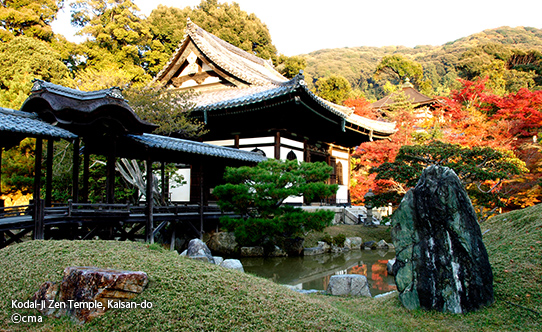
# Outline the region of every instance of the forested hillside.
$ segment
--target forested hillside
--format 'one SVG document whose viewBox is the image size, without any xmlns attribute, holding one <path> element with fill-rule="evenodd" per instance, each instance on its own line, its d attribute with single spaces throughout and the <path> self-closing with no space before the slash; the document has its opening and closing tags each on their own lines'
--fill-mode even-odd
<svg viewBox="0 0 542 332">
<path fill-rule="evenodd" d="M 420 90 L 430 95 L 447 95 L 452 88 L 459 88 L 457 78 L 472 79 L 486 74 L 495 80 L 502 80 L 501 87 L 511 92 L 517 91 L 521 87 L 542 88 L 541 73 L 542 29 L 523 27 L 502 27 L 500 28 L 487 30 L 438 46 L 423 45 L 412 48 L 401 46 L 373 47 L 357 47 L 319 50 L 302 56 L 307 62 L 306 70 L 307 82 L 314 84 L 320 78 L 335 75 L 342 76 L 348 80 L 354 90 L 359 89 L 367 99 L 374 100 L 385 96 L 384 86 L 387 80 L 394 84 L 399 83 L 397 77 L 390 75 L 382 75 L 375 77 L 376 68 L 385 56 L 398 55 L 423 65 L 423 82 L 419 82 Z"/>
</svg>

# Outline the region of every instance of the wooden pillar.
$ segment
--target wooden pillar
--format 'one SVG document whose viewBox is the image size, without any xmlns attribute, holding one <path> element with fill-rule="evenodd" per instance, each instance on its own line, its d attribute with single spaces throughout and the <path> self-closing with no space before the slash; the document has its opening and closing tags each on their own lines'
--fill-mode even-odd
<svg viewBox="0 0 542 332">
<path fill-rule="evenodd" d="M 165 164 L 162 160 L 161 165 L 161 199 L 164 204 L 167 202 L 168 187 L 166 182 L 165 169 Z"/>
<path fill-rule="evenodd" d="M 303 143 L 304 157 L 304 161 L 306 162 L 310 162 L 310 156 L 309 145 L 307 139 L 305 139 Z"/>
<path fill-rule="evenodd" d="M 83 162 L 83 186 L 81 195 L 82 197 L 82 201 L 85 202 L 89 202 L 89 184 L 90 170 L 89 172 L 90 164 L 90 155 L 87 148 L 84 149 Z"/>
<path fill-rule="evenodd" d="M 40 197 L 41 181 L 41 164 L 43 152 L 43 140 L 40 138 L 36 138 L 34 174 L 33 202 L 34 206 L 33 212 L 34 224 L 34 230 L 33 239 L 44 239 L 44 234 L 43 215 L 41 209 L 42 206 Z"/>
<path fill-rule="evenodd" d="M 240 145 L 240 136 L 241 135 L 238 134 L 234 135 L 234 148 L 235 148 L 239 149 Z"/>
<path fill-rule="evenodd" d="M 146 176 L 146 225 L 145 230 L 146 238 L 146 242 L 150 243 L 154 243 L 154 239 L 153 210 L 153 180 L 152 165 L 152 161 L 149 156 L 146 161 L 147 165 Z"/>
<path fill-rule="evenodd" d="M 72 182 L 73 180 L 72 187 L 72 198 L 73 202 L 78 202 L 79 200 L 79 164 L 80 166 L 79 158 L 80 142 L 79 138 L 74 139 L 73 148 L 73 165 Z"/>
<path fill-rule="evenodd" d="M 170 225 L 172 229 L 172 233 L 170 243 L 170 249 L 172 252 L 175 248 L 176 232 L 176 230 L 177 220 L 175 220 L 171 222 Z"/>
<path fill-rule="evenodd" d="M 281 136 L 279 131 L 278 130 L 275 134 L 274 151 L 274 158 L 276 159 L 280 159 L 280 144 Z"/>
<path fill-rule="evenodd" d="M 352 168 L 351 161 L 351 149 L 348 149 L 348 163 L 347 168 L 348 166 L 347 173 L 347 189 L 348 205 L 351 205 L 351 195 L 350 197 L 351 181 Z"/>
<path fill-rule="evenodd" d="M 45 206 L 50 207 L 52 204 L 52 188 L 53 168 L 54 146 L 54 142 L 52 139 L 48 139 L 47 144 L 47 154 L 46 177 L 46 185 L 45 202 Z"/>
<path fill-rule="evenodd" d="M 200 177 L 200 212 L 199 210 L 200 218 L 200 239 L 203 240 L 203 231 L 204 211 L 204 176 L 203 163 L 200 163 L 199 167 Z"/>
<path fill-rule="evenodd" d="M 2 173 L 2 155 L 3 147 L 0 146 L 0 197 L 3 194 L 2 191 L 1 177 Z M 1 198 L 0 201 L 0 207 L 2 207 L 4 206 L 3 203 L 4 202 Z M 2 237 L 3 239 L 3 234 Z"/>
<path fill-rule="evenodd" d="M 106 200 L 108 204 L 114 204 L 115 180 L 115 173 L 116 151 L 116 144 L 114 138 L 112 142 L 112 147 L 107 157 L 106 168 Z"/>
</svg>

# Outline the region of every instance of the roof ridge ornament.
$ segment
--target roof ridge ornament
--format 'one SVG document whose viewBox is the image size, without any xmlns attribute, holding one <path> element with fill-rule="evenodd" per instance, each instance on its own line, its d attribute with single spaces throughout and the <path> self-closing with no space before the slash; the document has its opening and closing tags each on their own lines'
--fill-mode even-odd
<svg viewBox="0 0 542 332">
<path fill-rule="evenodd" d="M 122 94 L 122 89 L 119 87 L 113 87 L 109 88 L 106 94 L 107 96 L 118 99 L 125 100 L 123 95 Z"/>
<path fill-rule="evenodd" d="M 43 80 L 37 79 L 36 78 L 32 80 L 33 85 L 31 89 L 31 92 L 39 91 L 43 89 L 43 86 L 45 82 Z"/>
<path fill-rule="evenodd" d="M 404 82 L 401 87 L 404 89 L 407 88 L 412 88 L 414 87 L 412 83 L 410 83 L 410 79 L 407 77 L 405 77 Z"/>
</svg>

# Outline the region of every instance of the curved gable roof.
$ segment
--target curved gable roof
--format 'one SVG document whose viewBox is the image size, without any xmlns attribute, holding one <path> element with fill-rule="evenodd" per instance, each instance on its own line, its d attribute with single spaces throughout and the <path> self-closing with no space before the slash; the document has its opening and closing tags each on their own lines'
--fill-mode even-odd
<svg viewBox="0 0 542 332">
<path fill-rule="evenodd" d="M 270 60 L 265 60 L 258 57 L 230 44 L 199 27 L 188 19 L 187 24 L 185 38 L 171 57 L 169 61 L 157 75 L 155 81 L 164 77 L 167 73 L 171 69 L 186 47 L 188 43 L 193 42 L 200 51 L 213 63 L 229 74 L 241 80 L 253 85 L 281 84 L 289 80 L 275 70 Z"/>
</svg>

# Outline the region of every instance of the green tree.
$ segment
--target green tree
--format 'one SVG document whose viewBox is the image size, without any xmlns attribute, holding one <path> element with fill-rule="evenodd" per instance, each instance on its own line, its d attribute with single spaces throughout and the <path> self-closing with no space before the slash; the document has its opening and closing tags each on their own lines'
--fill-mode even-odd
<svg viewBox="0 0 542 332">
<path fill-rule="evenodd" d="M 221 222 L 225 228 L 235 232 L 236 238 L 241 245 L 272 244 L 301 236 L 310 229 L 320 231 L 331 223 L 333 212 L 321 210 L 311 213 L 289 206 L 282 205 L 285 199 L 292 196 L 302 196 L 306 199 L 311 200 L 317 197 L 327 197 L 336 193 L 338 186 L 325 184 L 333 169 L 324 163 L 310 163 L 270 159 L 252 167 L 227 168 L 224 177 L 226 184 L 215 187 L 213 194 L 217 196 L 219 200 L 218 204 L 224 211 L 233 211 L 243 217 L 239 218 L 222 217 Z"/>
<path fill-rule="evenodd" d="M 31 193 L 33 189 L 35 149 L 35 139 L 31 138 L 25 138 L 17 145 L 6 150 L 2 155 L 2 175 L 1 179 L 2 193 L 12 194 L 19 191 L 23 194 Z"/>
<path fill-rule="evenodd" d="M 50 41 L 53 35 L 51 24 L 56 17 L 59 10 L 63 7 L 64 0 L 42 0 L 38 1 L 30 0 L 16 0 L 12 1 L 0 1 L 0 40 L 6 42 L 18 36 L 24 36 L 36 38 L 41 40 Z"/>
<path fill-rule="evenodd" d="M 278 60 L 279 64 L 278 63 L 277 69 L 281 74 L 290 79 L 294 77 L 300 73 L 300 71 L 304 70 L 307 64 L 306 59 L 300 56 L 295 56 L 289 57 L 282 55 L 280 55 Z"/>
<path fill-rule="evenodd" d="M 400 82 L 402 82 L 407 78 L 412 79 L 414 84 L 420 86 L 423 82 L 423 69 L 422 65 L 399 54 L 390 55 L 384 56 L 380 62 L 377 66 L 375 72 L 375 76 L 379 77 L 383 74 L 390 74 Z"/>
<path fill-rule="evenodd" d="M 316 91 L 318 96 L 332 102 L 337 104 L 341 104 L 351 96 L 352 90 L 350 83 L 344 77 L 335 75 L 331 75 L 331 76 L 319 79 L 316 83 Z"/>
<path fill-rule="evenodd" d="M 485 219 L 499 207 L 503 206 L 502 200 L 506 195 L 499 190 L 503 182 L 515 175 L 519 175 L 527 171 L 525 163 L 517 158 L 511 151 L 479 146 L 469 147 L 437 141 L 432 141 L 426 144 L 402 146 L 393 162 L 386 162 L 370 171 L 376 174 L 376 181 L 382 180 L 381 185 L 377 195 L 373 198 L 376 207 L 383 203 L 393 202 L 398 203 L 408 188 L 415 186 L 424 168 L 430 165 L 446 166 L 454 170 L 463 183 L 481 219 Z"/>
<path fill-rule="evenodd" d="M 160 126 L 154 132 L 158 134 L 183 138 L 196 138 L 208 132 L 204 128 L 204 124 L 188 117 L 194 105 L 190 100 L 193 93 L 188 91 L 183 92 L 177 91 L 170 91 L 149 86 L 142 87 L 132 86 L 123 91 L 123 94 L 137 115 L 144 120 Z"/>
<path fill-rule="evenodd" d="M 146 61 L 146 53 L 150 51 L 151 37 L 150 29 L 146 21 L 140 15 L 138 7 L 130 0 L 78 0 L 72 3 L 72 24 L 81 28 L 77 34 L 86 35 L 91 38 L 82 43 L 80 53 L 85 58 L 82 67 L 88 69 L 122 71 L 129 82 L 147 82 L 151 77 L 146 72 L 148 65 Z"/>
<path fill-rule="evenodd" d="M 32 86 L 32 80 L 36 78 L 45 80 L 57 84 L 64 84 L 69 81 L 69 72 L 67 67 L 61 60 L 60 54 L 52 49 L 48 43 L 41 41 L 37 39 L 24 36 L 19 36 L 6 43 L 0 43 L 0 106 L 18 109 L 28 97 Z"/>
<path fill-rule="evenodd" d="M 271 36 L 267 27 L 256 15 L 248 13 L 242 10 L 237 3 L 220 3 L 216 0 L 203 0 L 199 5 L 193 8 L 189 7 L 182 9 L 159 6 L 150 13 L 148 20 L 153 40 L 163 45 L 163 54 L 156 53 L 153 57 L 156 68 L 159 70 L 164 64 L 183 39 L 187 18 L 202 28 L 231 44 L 259 57 L 267 60 L 272 59 L 277 60 L 277 51 L 271 40 Z M 158 44 L 152 46 L 153 51 L 158 48 Z M 164 52 L 167 57 L 163 56 Z"/>
</svg>

